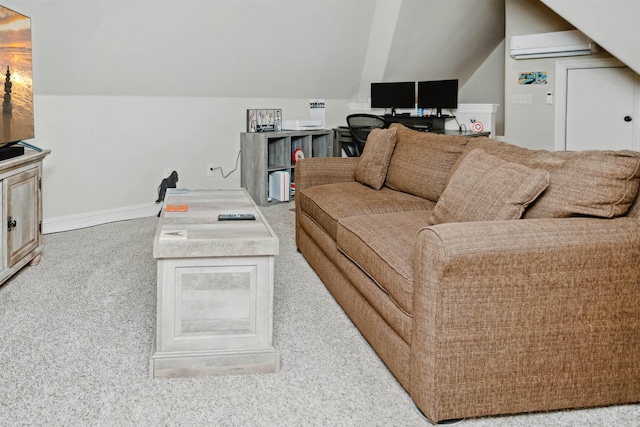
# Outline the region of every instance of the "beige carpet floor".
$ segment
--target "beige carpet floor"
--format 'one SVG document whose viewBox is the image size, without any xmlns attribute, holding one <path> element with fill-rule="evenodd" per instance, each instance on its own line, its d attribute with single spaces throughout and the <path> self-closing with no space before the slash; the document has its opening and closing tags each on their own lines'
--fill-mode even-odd
<svg viewBox="0 0 640 427">
<path fill-rule="evenodd" d="M 156 266 L 151 252 L 157 218 L 151 217 L 44 236 L 45 248 L 41 264 L 26 268 L 0 288 L 0 426 L 363 426 L 427 426 L 431 425 L 416 411 L 409 398 L 295 249 L 293 202 L 262 209 L 280 238 L 280 254 L 276 259 L 274 315 L 274 338 L 281 353 L 281 373 L 275 374 L 157 380 L 149 379 L 149 361 L 154 330 L 156 297 Z M 471 427 L 498 426 L 640 426 L 640 404 L 601 408 L 463 420 L 459 425 Z"/>
</svg>

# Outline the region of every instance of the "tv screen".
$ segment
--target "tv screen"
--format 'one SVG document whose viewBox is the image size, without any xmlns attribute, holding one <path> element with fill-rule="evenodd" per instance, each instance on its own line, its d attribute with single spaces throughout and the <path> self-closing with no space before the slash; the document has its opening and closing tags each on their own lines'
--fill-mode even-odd
<svg viewBox="0 0 640 427">
<path fill-rule="evenodd" d="M 3 97 L 0 139 L 0 148 L 35 136 L 32 81 L 32 61 L 31 22 L 30 18 L 0 5 L 0 75 L 4 81 L 4 85 L 0 87 L 0 93 Z"/>
<path fill-rule="evenodd" d="M 458 79 L 452 79 L 450 80 L 418 81 L 418 108 L 436 108 L 438 112 L 438 116 L 441 116 L 441 109 L 443 108 L 454 109 L 458 107 Z"/>
<path fill-rule="evenodd" d="M 371 83 L 371 108 L 415 108 L 415 82 L 394 82 L 392 83 Z"/>
</svg>

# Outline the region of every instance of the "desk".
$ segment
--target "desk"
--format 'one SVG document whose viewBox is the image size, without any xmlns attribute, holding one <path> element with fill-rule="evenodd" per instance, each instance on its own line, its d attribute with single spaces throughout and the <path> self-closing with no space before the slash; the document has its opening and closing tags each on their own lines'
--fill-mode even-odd
<svg viewBox="0 0 640 427">
<path fill-rule="evenodd" d="M 478 137 L 489 137 L 491 132 L 487 131 L 483 132 L 464 131 L 450 130 L 434 130 L 429 132 L 446 135 L 452 135 L 469 137 L 473 138 Z"/>
<path fill-rule="evenodd" d="M 342 157 L 342 143 L 348 144 L 352 144 L 353 142 L 348 126 L 341 126 L 333 129 L 333 156 L 338 157 Z M 428 132 L 446 135 L 452 135 L 469 137 L 471 138 L 484 136 L 485 137 L 490 137 L 490 131 L 480 132 L 474 132 L 466 130 L 461 132 L 456 130 L 442 129 L 440 130 L 432 130 Z M 413 119 L 419 119 L 421 118 L 413 117 Z M 426 127 L 423 131 L 427 131 Z"/>
<path fill-rule="evenodd" d="M 445 130 L 445 121 L 449 119 L 455 119 L 455 116 L 444 116 L 440 117 L 430 116 L 413 116 L 397 115 L 395 116 L 387 115 L 382 116 L 387 122 L 394 123 L 400 123 L 406 126 L 421 129 L 419 130 L 427 129 L 431 131 L 436 130 Z"/>
</svg>

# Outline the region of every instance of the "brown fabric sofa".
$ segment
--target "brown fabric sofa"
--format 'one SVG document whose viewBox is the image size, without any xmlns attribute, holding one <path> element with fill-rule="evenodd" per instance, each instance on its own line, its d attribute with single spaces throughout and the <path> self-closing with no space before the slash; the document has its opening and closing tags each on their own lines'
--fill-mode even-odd
<svg viewBox="0 0 640 427">
<path fill-rule="evenodd" d="M 640 153 L 625 151 L 551 152 L 530 150 L 490 139 L 435 135 L 393 125 L 387 130 L 373 130 L 361 158 L 310 158 L 296 164 L 296 245 L 322 281 L 427 418 L 433 422 L 457 418 L 640 402 L 640 203 L 636 203 L 640 173 Z"/>
</svg>

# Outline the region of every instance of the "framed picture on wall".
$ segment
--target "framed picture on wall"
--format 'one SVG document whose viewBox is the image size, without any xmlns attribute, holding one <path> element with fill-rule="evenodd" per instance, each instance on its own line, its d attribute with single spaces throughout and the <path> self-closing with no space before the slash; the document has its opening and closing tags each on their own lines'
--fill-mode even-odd
<svg viewBox="0 0 640 427">
<path fill-rule="evenodd" d="M 548 73 L 545 71 L 531 71 L 529 72 L 522 72 L 518 73 L 518 85 L 546 84 L 547 84 L 547 79 Z"/>
<path fill-rule="evenodd" d="M 254 132 L 267 132 L 282 131 L 282 109 L 249 109 L 247 112 L 247 132 L 253 133 Z"/>
</svg>

